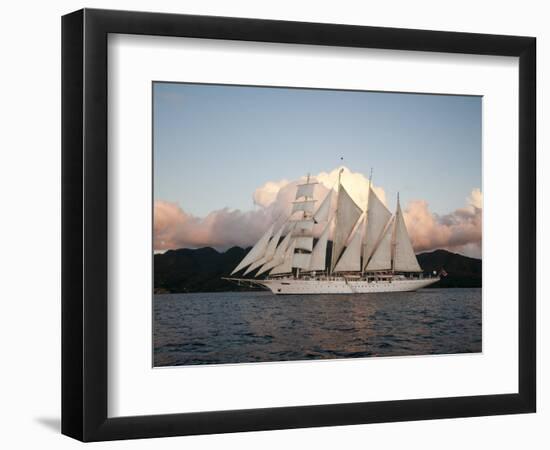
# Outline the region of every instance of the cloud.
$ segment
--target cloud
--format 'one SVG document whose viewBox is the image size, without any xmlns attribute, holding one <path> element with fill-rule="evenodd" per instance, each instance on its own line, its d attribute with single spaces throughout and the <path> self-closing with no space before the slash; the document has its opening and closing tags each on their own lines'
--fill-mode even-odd
<svg viewBox="0 0 550 450">
<path fill-rule="evenodd" d="M 343 166 L 328 172 L 322 172 L 311 177 L 319 183 L 315 191 L 315 198 L 319 200 L 323 199 L 326 194 L 331 189 L 336 187 L 340 170 L 342 170 L 341 180 L 344 186 L 354 200 L 360 207 L 365 208 L 367 203 L 369 180 L 362 173 L 354 172 Z M 254 203 L 259 206 L 267 207 L 276 202 L 286 201 L 290 202 L 294 200 L 293 196 L 295 192 L 297 184 L 306 182 L 306 176 L 292 182 L 285 179 L 277 181 L 270 181 L 255 190 L 253 195 Z M 373 185 L 373 189 L 381 200 L 386 204 L 386 196 L 383 188 Z"/>
<path fill-rule="evenodd" d="M 468 198 L 468 204 L 476 208 L 483 209 L 483 204 L 482 206 L 483 201 L 482 194 L 479 188 L 475 188 L 477 189 L 473 189 L 469 197 Z"/>
<path fill-rule="evenodd" d="M 176 248 L 209 246 L 223 250 L 235 245 L 243 247 L 252 246 L 272 223 L 280 227 L 291 214 L 292 203 L 295 199 L 297 185 L 306 181 L 306 177 L 291 181 L 287 180 L 268 181 L 254 191 L 253 200 L 257 208 L 252 211 L 233 210 L 228 208 L 212 212 L 202 219 L 187 213 L 178 204 L 159 200 L 154 203 L 154 251 L 163 251 Z M 338 173 L 342 169 L 342 183 L 356 202 L 362 209 L 366 206 L 369 181 L 363 174 L 351 172 L 347 167 L 341 167 L 329 172 L 323 172 L 311 177 L 318 182 L 313 192 L 318 206 L 332 188 L 337 187 Z M 384 203 L 386 197 L 383 188 L 372 186 Z M 322 225 L 317 225 L 314 229 L 314 234 L 319 235 L 322 231 Z M 335 210 L 335 201 L 331 208 Z"/>
<path fill-rule="evenodd" d="M 235 246 L 247 247 L 254 244 L 271 225 L 281 226 L 290 215 L 292 204 L 295 198 L 296 185 L 305 182 L 306 176 L 298 180 L 290 181 L 286 180 L 270 181 L 257 188 L 253 194 L 256 209 L 249 211 L 243 211 L 226 208 L 212 212 L 205 217 L 199 218 L 187 213 L 178 204 L 159 200 L 154 203 L 154 250 L 161 251 L 178 248 L 210 246 L 222 250 Z M 481 234 L 482 192 L 474 188 L 467 199 L 465 207 L 458 209 L 447 215 L 439 216 L 431 212 L 427 201 L 417 200 L 409 203 L 404 211 L 405 219 L 415 250 L 419 252 L 442 248 L 474 256 L 481 256 Z M 353 172 L 343 166 L 342 183 L 355 201 L 362 208 L 366 208 L 369 180 L 362 174 Z M 312 177 L 318 182 L 313 192 L 318 206 L 331 189 L 337 186 L 339 167 L 329 172 L 322 172 Z M 386 204 L 386 196 L 382 187 L 372 186 L 382 201 Z M 322 225 L 317 225 L 314 230 L 314 234 L 319 235 L 322 230 Z"/>
<path fill-rule="evenodd" d="M 196 248 L 206 246 L 223 249 L 236 245 L 243 247 L 247 247 L 257 240 L 271 224 L 274 218 L 270 209 L 244 212 L 237 210 L 224 209 L 212 212 L 202 219 L 186 213 L 175 203 L 163 201 L 156 201 L 154 207 L 154 251 L 161 251 L 180 248 Z"/>
<path fill-rule="evenodd" d="M 344 167 L 333 169 L 330 173 L 322 172 L 315 177 L 322 184 L 329 189 L 336 187 L 338 180 L 338 174 L 341 168 L 342 170 L 342 183 L 350 195 L 361 208 L 365 209 L 368 201 L 368 195 L 369 179 L 362 174 L 357 172 L 355 173 Z M 387 206 L 385 192 L 382 187 L 375 186 L 373 183 L 372 187 L 375 192 L 382 202 Z"/>
<path fill-rule="evenodd" d="M 415 251 L 420 252 L 443 248 L 470 256 L 481 257 L 482 221 L 482 192 L 474 188 L 467 199 L 467 205 L 454 211 L 449 214 L 440 216 L 431 212 L 428 203 L 422 200 L 413 201 L 408 204 L 404 212 L 404 217 Z"/>
<path fill-rule="evenodd" d="M 289 180 L 283 179 L 285 180 L 273 181 L 269 181 L 260 187 L 255 190 L 253 197 L 254 204 L 263 207 L 267 207 L 273 203 L 277 198 L 279 191 L 284 187 L 289 184 Z"/>
</svg>

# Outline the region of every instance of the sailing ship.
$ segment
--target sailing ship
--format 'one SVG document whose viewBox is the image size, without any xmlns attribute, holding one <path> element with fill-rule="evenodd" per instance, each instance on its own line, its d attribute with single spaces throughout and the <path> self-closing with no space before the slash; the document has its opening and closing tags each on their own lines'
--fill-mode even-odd
<svg viewBox="0 0 550 450">
<path fill-rule="evenodd" d="M 337 189 L 332 188 L 317 208 L 313 193 L 318 182 L 308 176 L 305 183 L 298 184 L 290 215 L 277 229 L 274 224 L 268 229 L 232 272 L 232 276 L 244 270 L 241 278 L 223 278 L 237 283 L 261 286 L 276 294 L 356 294 L 413 291 L 420 289 L 439 281 L 440 277 L 432 274 L 426 277 L 419 265 L 406 227 L 398 196 L 395 214 L 391 213 L 374 191 L 370 179 L 366 211 L 357 205 L 342 183 L 342 168 L 339 172 Z M 313 228 L 321 225 L 322 230 L 318 239 L 314 239 Z M 330 205 L 337 196 L 335 212 Z M 332 245 L 329 249 L 329 234 L 332 234 Z"/>
</svg>

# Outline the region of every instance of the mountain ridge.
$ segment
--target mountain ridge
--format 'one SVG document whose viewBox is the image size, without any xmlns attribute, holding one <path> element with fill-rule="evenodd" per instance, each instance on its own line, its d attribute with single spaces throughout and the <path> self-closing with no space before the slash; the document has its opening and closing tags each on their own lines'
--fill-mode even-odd
<svg viewBox="0 0 550 450">
<path fill-rule="evenodd" d="M 229 275 L 250 249 L 234 246 L 224 252 L 220 252 L 212 247 L 202 247 L 194 250 L 188 248 L 169 250 L 164 253 L 154 254 L 154 293 L 216 292 L 247 290 L 252 289 L 238 286 L 221 278 Z M 482 260 L 465 256 L 442 249 L 417 254 L 418 263 L 426 273 L 445 269 L 448 275 L 432 286 L 437 288 L 460 287 L 481 287 L 482 279 Z"/>
</svg>

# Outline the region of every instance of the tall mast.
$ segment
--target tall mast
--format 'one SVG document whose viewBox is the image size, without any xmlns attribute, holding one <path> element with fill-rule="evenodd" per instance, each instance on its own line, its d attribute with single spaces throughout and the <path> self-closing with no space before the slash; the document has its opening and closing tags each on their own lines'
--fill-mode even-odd
<svg viewBox="0 0 550 450">
<path fill-rule="evenodd" d="M 302 212 L 302 219 L 304 219 L 304 221 L 307 217 L 307 214 L 305 210 L 303 211 Z M 296 278 L 299 278 L 300 272 L 300 268 L 299 266 L 296 270 Z M 308 173 L 307 176 L 306 180 L 306 184 L 309 184 L 310 178 L 310 173 Z M 306 202 L 308 199 L 309 201 L 309 197 L 307 194 L 305 197 Z"/>
<path fill-rule="evenodd" d="M 393 273 L 395 272 L 394 267 L 395 252 L 396 244 L 396 229 L 398 222 L 399 218 L 398 216 L 400 211 L 399 192 L 397 192 L 397 203 L 395 220 L 393 226 L 392 236 L 391 247 L 391 272 Z"/>
<path fill-rule="evenodd" d="M 292 273 L 299 277 L 301 271 L 309 268 L 310 261 L 313 248 L 313 227 L 315 223 L 313 216 L 313 206 L 316 201 L 314 198 L 314 185 L 319 183 L 308 174 L 305 181 L 297 186 L 296 199 L 294 203 L 293 212 L 302 211 L 296 220 L 297 226 L 294 235 L 296 238 L 296 243 L 295 248 L 296 252 L 293 256 L 293 269 L 296 268 L 296 271 L 292 270 Z"/>
<path fill-rule="evenodd" d="M 333 271 L 333 267 L 335 266 L 335 240 L 333 235 L 333 237 L 331 255 L 331 263 L 329 267 L 329 275 L 332 275 Z M 337 216 L 338 214 L 339 202 L 337 201 L 335 213 L 334 215 L 335 219 L 335 228 L 334 226 L 335 233 L 334 233 L 336 236 L 336 232 L 338 225 L 338 221 Z M 340 192 L 341 186 L 341 176 L 344 170 L 342 167 L 339 171 L 338 176 L 338 192 Z"/>
<path fill-rule="evenodd" d="M 372 184 L 373 170 L 372 166 L 370 170 L 369 181 L 369 188 L 367 194 L 367 204 L 365 208 L 365 219 L 364 226 L 365 226 L 364 230 L 362 248 L 363 248 L 362 252 L 363 256 L 365 254 L 366 240 L 368 236 L 367 237 L 368 217 L 368 210 L 369 206 L 368 201 Z M 363 276 L 365 272 L 366 266 L 366 261 L 361 260 L 361 276 Z"/>
</svg>

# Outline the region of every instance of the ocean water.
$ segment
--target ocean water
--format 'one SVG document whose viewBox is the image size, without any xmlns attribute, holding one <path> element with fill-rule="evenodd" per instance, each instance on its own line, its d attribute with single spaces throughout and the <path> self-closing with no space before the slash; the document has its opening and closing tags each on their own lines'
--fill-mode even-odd
<svg viewBox="0 0 550 450">
<path fill-rule="evenodd" d="M 466 353 L 482 352 L 481 289 L 426 289 L 417 292 L 347 295 L 276 296 L 268 292 L 238 292 L 154 295 L 154 366 L 167 366 L 323 359 Z"/>
</svg>

